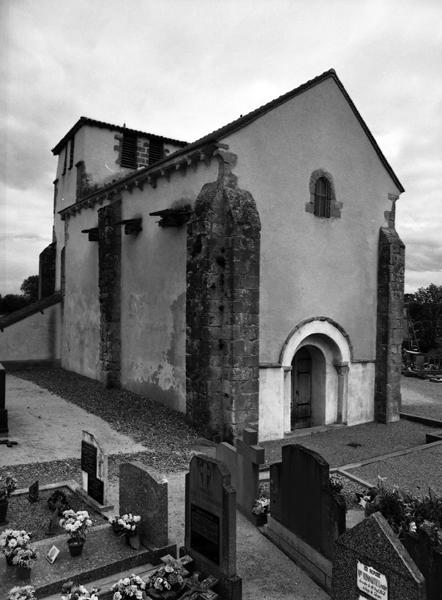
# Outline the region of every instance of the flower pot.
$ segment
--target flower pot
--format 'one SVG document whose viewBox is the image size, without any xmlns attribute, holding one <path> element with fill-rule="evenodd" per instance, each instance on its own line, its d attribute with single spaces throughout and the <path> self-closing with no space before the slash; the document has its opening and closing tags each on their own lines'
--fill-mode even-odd
<svg viewBox="0 0 442 600">
<path fill-rule="evenodd" d="M 136 532 L 135 534 L 125 533 L 125 536 L 126 544 L 130 547 L 136 550 L 139 550 L 140 546 L 140 541 L 139 536 Z"/>
<path fill-rule="evenodd" d="M 267 513 L 255 514 L 252 513 L 252 514 L 255 524 L 257 527 L 265 525 L 267 522 Z"/>
<path fill-rule="evenodd" d="M 16 574 L 17 578 L 23 581 L 29 581 L 31 576 L 31 567 L 29 567 L 17 565 L 16 568 Z"/>
<path fill-rule="evenodd" d="M 83 540 L 75 540 L 71 539 L 67 541 L 69 549 L 69 550 L 72 557 L 80 556 L 81 555 L 83 550 L 84 542 Z"/>
<path fill-rule="evenodd" d="M 8 500 L 4 500 L 0 502 L 0 525 L 7 523 L 6 518 L 8 506 Z"/>
<path fill-rule="evenodd" d="M 13 556 L 12 554 L 10 555 L 5 555 L 6 560 L 6 564 L 10 566 L 13 566 Z"/>
</svg>

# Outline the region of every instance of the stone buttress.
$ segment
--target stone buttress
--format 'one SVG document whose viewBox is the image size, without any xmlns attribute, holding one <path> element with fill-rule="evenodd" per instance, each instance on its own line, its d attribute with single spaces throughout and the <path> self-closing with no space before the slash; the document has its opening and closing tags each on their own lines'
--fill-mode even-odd
<svg viewBox="0 0 442 600">
<path fill-rule="evenodd" d="M 199 430 L 212 439 L 231 441 L 246 427 L 258 422 L 259 374 L 259 279 L 260 257 L 260 221 L 255 202 L 250 193 L 237 187 L 237 178 L 230 170 L 237 160 L 234 154 L 219 150 L 215 154 L 221 165 L 217 182 L 205 184 L 196 200 L 194 213 L 188 224 L 187 245 L 186 358 L 186 405 L 187 419 Z"/>
<path fill-rule="evenodd" d="M 375 421 L 386 423 L 399 420 L 401 400 L 400 386 L 402 359 L 403 320 L 404 269 L 405 263 L 405 247 L 394 227 L 394 223 L 390 222 L 388 227 L 382 227 L 379 234 L 378 261 L 377 335 L 376 340 L 375 410 Z"/>
</svg>

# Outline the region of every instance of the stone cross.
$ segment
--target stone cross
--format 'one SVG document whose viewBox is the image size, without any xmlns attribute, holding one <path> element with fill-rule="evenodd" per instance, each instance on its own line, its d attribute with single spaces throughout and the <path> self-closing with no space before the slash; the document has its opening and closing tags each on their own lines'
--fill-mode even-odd
<svg viewBox="0 0 442 600">
<path fill-rule="evenodd" d="M 250 428 L 243 429 L 242 439 L 236 439 L 236 448 L 225 442 L 218 445 L 216 449 L 216 455 L 217 459 L 223 461 L 227 466 L 231 474 L 231 482 L 237 493 L 237 506 L 249 519 L 253 519 L 251 511 L 254 501 L 258 497 L 259 483 L 259 466 L 265 462 L 264 448 L 258 445 L 258 432 Z"/>
<path fill-rule="evenodd" d="M 193 600 L 197 600 L 201 598 L 203 600 L 216 600 L 219 595 L 212 591 L 212 588 L 218 583 L 218 579 L 211 575 L 200 582 L 199 579 L 200 574 L 196 572 L 192 576 L 186 583 L 188 590 L 181 596 L 180 600 L 186 599 Z"/>
</svg>

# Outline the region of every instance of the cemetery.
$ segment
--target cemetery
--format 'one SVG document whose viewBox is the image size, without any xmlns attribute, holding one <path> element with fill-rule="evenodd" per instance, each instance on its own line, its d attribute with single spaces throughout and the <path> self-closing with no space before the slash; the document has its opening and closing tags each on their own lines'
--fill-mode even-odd
<svg viewBox="0 0 442 600">
<path fill-rule="evenodd" d="M 334 600 L 439 600 L 442 587 L 442 496 L 434 490 L 420 496 L 390 486 L 379 476 L 376 488 L 365 479 L 366 469 L 400 460 L 429 456 L 442 450 L 442 444 L 435 427 L 426 433 L 428 443 L 380 457 L 331 468 L 324 456 L 302 444 L 302 436 L 281 445 L 280 460 L 266 459 L 266 444 L 259 445 L 257 432 L 248 426 L 234 444 L 223 442 L 208 447 L 206 454 L 195 453 L 188 463 L 183 504 L 183 541 L 174 538 L 176 529 L 171 522 L 169 481 L 165 475 L 135 459 L 119 463 L 118 496 L 110 490 L 109 457 L 100 437 L 84 429 L 78 439 L 78 481 L 57 481 L 43 485 L 35 478 L 24 487 L 14 476 L 0 472 L 0 571 L 0 597 L 10 600 L 110 600 L 147 599 L 243 600 L 245 584 L 238 563 L 238 519 L 245 521 L 271 543 L 275 555 L 280 549 L 296 568 L 301 567 L 325 595 Z"/>
</svg>

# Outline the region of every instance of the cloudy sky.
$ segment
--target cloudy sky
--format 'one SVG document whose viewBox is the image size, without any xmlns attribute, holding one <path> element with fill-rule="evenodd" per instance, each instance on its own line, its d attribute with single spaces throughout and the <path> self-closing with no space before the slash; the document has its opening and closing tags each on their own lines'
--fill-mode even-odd
<svg viewBox="0 0 442 600">
<path fill-rule="evenodd" d="M 336 71 L 407 191 L 397 203 L 397 228 L 407 247 L 406 291 L 432 283 L 442 285 L 442 79 L 442 3 L 438 0 L 40 0 L 0 0 L 1 43 L 0 54 L 0 124 L 2 131 L 0 155 L 0 293 L 18 293 L 23 278 L 38 272 L 38 253 L 51 241 L 53 185 L 56 162 L 50 151 L 81 115 L 175 138 L 192 141 L 332 67 Z"/>
</svg>

